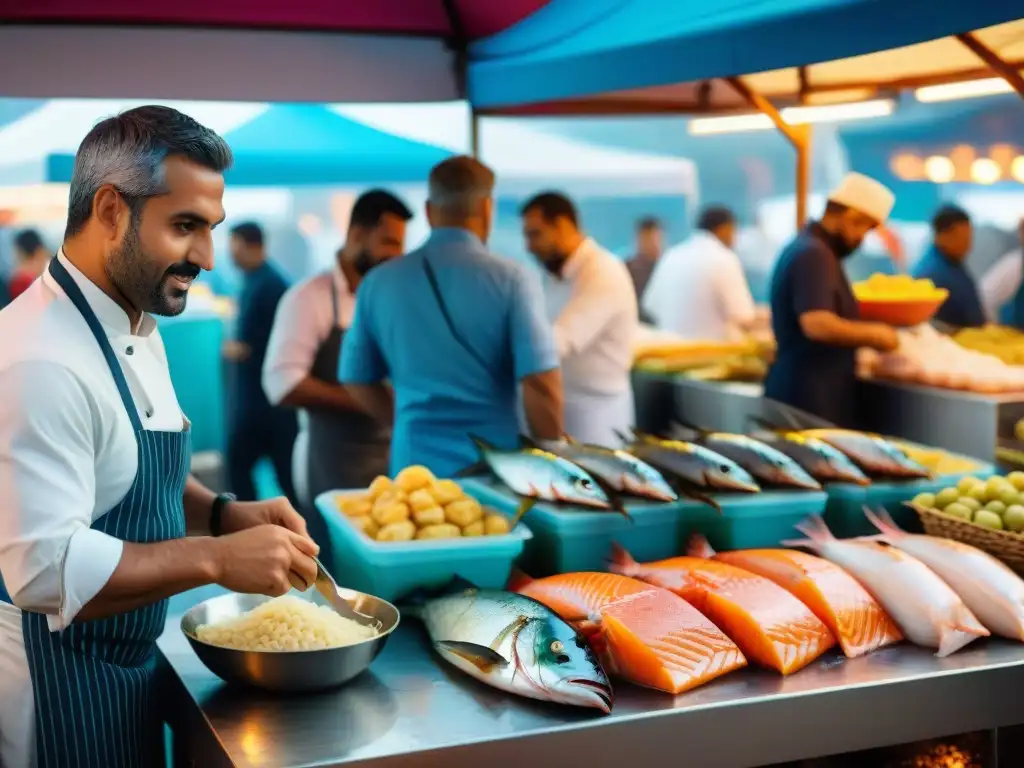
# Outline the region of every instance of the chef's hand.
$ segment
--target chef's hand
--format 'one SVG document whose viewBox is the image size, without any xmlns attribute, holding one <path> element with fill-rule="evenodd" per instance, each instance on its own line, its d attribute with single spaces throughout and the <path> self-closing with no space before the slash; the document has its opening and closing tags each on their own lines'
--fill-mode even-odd
<svg viewBox="0 0 1024 768">
<path fill-rule="evenodd" d="M 232 501 L 223 508 L 221 519 L 221 533 L 228 534 L 267 524 L 278 525 L 304 537 L 308 537 L 307 525 L 304 520 L 285 497 L 278 497 L 273 499 L 251 502 Z"/>
<path fill-rule="evenodd" d="M 870 347 L 881 352 L 891 352 L 895 350 L 899 347 L 899 338 L 895 329 L 888 325 L 879 323 L 872 326 L 871 333 L 871 342 Z"/>
<path fill-rule="evenodd" d="M 245 594 L 262 594 L 275 597 L 285 594 L 294 586 L 302 591 L 316 580 L 317 567 L 313 559 L 320 549 L 312 540 L 276 524 L 264 524 L 211 540 L 214 548 L 215 583 L 234 592 Z"/>
</svg>

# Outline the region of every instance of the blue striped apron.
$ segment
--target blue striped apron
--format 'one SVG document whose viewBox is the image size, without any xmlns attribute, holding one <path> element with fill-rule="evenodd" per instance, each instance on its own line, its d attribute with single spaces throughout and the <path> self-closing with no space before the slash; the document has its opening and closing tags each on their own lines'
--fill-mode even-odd
<svg viewBox="0 0 1024 768">
<path fill-rule="evenodd" d="M 162 764 L 161 719 L 157 711 L 155 691 L 156 640 L 164 629 L 168 601 L 161 602 L 107 619 L 77 622 L 62 632 L 50 633 L 44 614 L 23 612 L 23 629 L 35 701 L 37 768 L 145 768 Z M 134 430 L 138 449 L 138 471 L 130 489 L 120 503 L 91 524 L 92 528 L 127 542 L 154 543 L 186 536 L 183 495 L 190 466 L 190 435 L 187 428 L 180 432 L 157 432 L 144 430 L 123 372 L 104 330 L 73 279 L 56 257 L 50 262 L 50 273 L 82 315 L 103 352 Z"/>
</svg>

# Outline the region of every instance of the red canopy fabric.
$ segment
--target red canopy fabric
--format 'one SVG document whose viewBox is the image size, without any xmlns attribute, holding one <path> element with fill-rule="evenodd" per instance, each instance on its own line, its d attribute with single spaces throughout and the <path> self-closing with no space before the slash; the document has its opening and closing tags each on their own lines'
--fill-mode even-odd
<svg viewBox="0 0 1024 768">
<path fill-rule="evenodd" d="M 272 2 L 253 0 L 178 0 L 171 2 L 144 4 L 134 0 L 92 0 L 88 4 L 77 0 L 34 0 L 23 2 L 0 0 L 0 22 L 47 23 L 90 23 L 140 25 L 180 25 L 194 27 L 223 27 L 326 31 L 446 37 L 455 35 L 443 0 L 293 0 Z M 548 0 L 450 0 L 469 39 L 484 37 L 503 30 L 547 4 Z"/>
</svg>

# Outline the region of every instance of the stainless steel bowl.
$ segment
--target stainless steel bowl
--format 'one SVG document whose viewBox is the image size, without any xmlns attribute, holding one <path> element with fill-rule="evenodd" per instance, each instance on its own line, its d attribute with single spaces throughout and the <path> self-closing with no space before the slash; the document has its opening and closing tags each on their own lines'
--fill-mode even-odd
<svg viewBox="0 0 1024 768">
<path fill-rule="evenodd" d="M 271 691 L 290 692 L 313 692 L 340 686 L 363 672 L 383 649 L 389 636 L 399 624 L 400 616 L 398 609 L 389 602 L 361 592 L 339 588 L 339 594 L 357 610 L 378 619 L 384 627 L 377 637 L 352 645 L 331 649 L 304 651 L 242 651 L 211 645 L 198 640 L 195 633 L 198 627 L 235 618 L 272 599 L 262 595 L 227 594 L 204 601 L 188 611 L 181 620 L 181 628 L 198 657 L 210 671 L 228 683 L 248 685 Z M 315 592 L 301 597 L 320 605 L 331 606 Z"/>
</svg>

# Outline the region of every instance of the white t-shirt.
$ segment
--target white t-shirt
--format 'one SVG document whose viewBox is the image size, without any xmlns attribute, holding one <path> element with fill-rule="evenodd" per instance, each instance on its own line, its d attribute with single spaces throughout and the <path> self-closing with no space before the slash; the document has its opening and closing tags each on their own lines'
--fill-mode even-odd
<svg viewBox="0 0 1024 768">
<path fill-rule="evenodd" d="M 979 284 L 979 290 L 988 319 L 992 322 L 998 322 L 1000 309 L 1008 302 L 1013 299 L 1019 289 L 1024 278 L 1024 253 L 1020 248 L 1006 254 L 993 264 L 982 278 Z"/>
<path fill-rule="evenodd" d="M 755 305 L 739 257 L 711 233 L 699 231 L 686 241 L 668 250 L 659 260 L 641 300 L 642 307 L 660 329 L 694 340 L 734 341 L 743 338 L 743 327 L 755 320 Z"/>
</svg>

